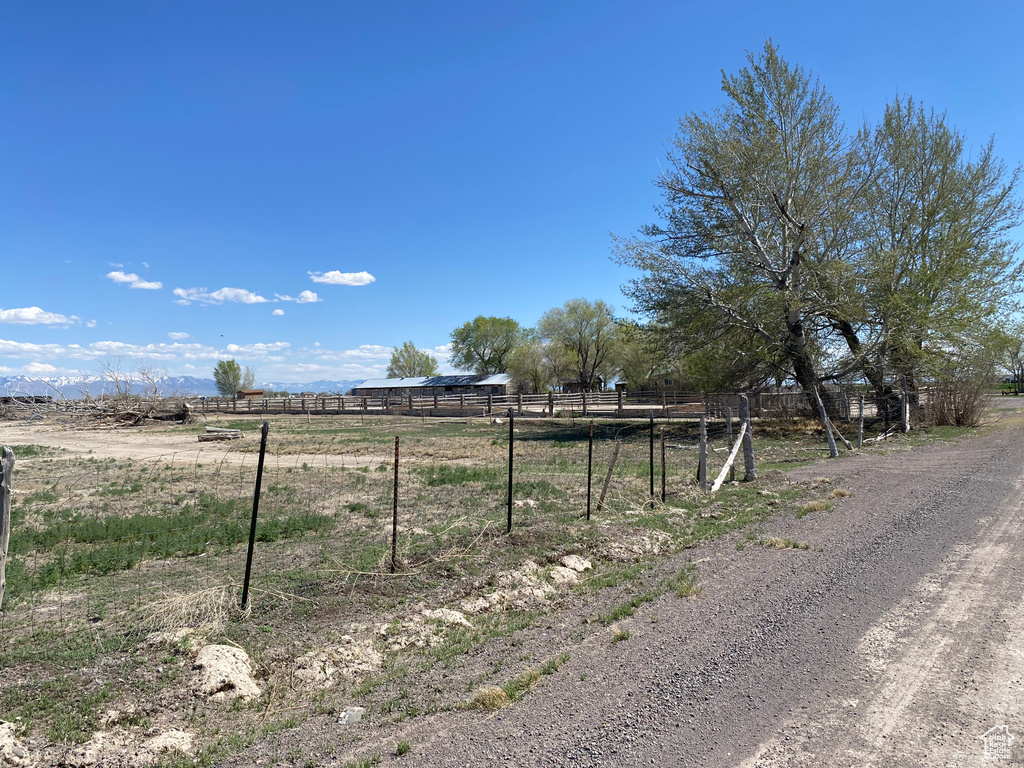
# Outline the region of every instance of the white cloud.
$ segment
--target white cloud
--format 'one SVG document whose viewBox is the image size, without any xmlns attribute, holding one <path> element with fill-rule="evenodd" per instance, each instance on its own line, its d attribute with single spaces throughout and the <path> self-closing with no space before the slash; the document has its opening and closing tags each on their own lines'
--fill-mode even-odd
<svg viewBox="0 0 1024 768">
<path fill-rule="evenodd" d="M 43 374 L 53 374 L 58 370 L 55 366 L 48 364 L 36 362 L 32 362 L 25 366 L 24 370 L 29 373 L 34 375 Z"/>
<path fill-rule="evenodd" d="M 311 355 L 319 360 L 338 362 L 381 360 L 387 363 L 392 353 L 392 348 L 380 345 L 362 345 L 354 350 L 327 350 L 320 348 L 303 348 L 298 351 L 300 356 L 305 355 Z"/>
<path fill-rule="evenodd" d="M 118 270 L 109 273 L 105 276 L 116 283 L 128 283 L 131 289 L 155 290 L 162 289 L 163 283 L 156 281 L 150 281 L 142 280 L 136 273 L 127 273 Z"/>
<path fill-rule="evenodd" d="M 314 303 L 323 301 L 315 292 L 308 290 L 303 290 L 298 297 L 294 297 L 287 295 L 275 294 L 276 299 L 280 301 L 293 301 L 299 303 Z"/>
<path fill-rule="evenodd" d="M 194 343 L 164 343 L 140 345 L 114 341 L 102 341 L 83 346 L 75 344 L 40 344 L 0 339 L 0 356 L 14 358 L 95 360 L 105 358 L 115 358 L 165 361 L 171 363 L 177 362 L 217 360 L 225 357 L 235 356 L 252 360 L 283 360 L 291 345 L 287 342 L 258 343 L 246 345 L 228 345 L 222 349 Z"/>
<path fill-rule="evenodd" d="M 69 316 L 45 311 L 38 307 L 26 307 L 5 310 L 0 308 L 0 323 L 19 324 L 69 325 L 81 321 L 77 316 Z"/>
<path fill-rule="evenodd" d="M 93 319 L 86 322 L 85 324 L 87 328 L 92 328 L 96 327 L 97 323 L 97 321 Z"/>
<path fill-rule="evenodd" d="M 272 313 L 273 316 L 281 316 L 285 315 L 285 311 L 281 309 L 274 309 Z"/>
<path fill-rule="evenodd" d="M 181 340 L 189 338 L 189 334 L 186 332 L 168 332 L 168 337 L 173 340 Z"/>
<path fill-rule="evenodd" d="M 186 340 L 171 340 L 149 344 L 135 344 L 110 340 L 81 344 L 34 343 L 0 339 L 0 361 L 16 371 L 32 375 L 75 375 L 103 360 L 120 359 L 127 364 L 153 363 L 173 374 L 208 375 L 215 361 L 233 357 L 242 364 L 253 366 L 260 381 L 298 381 L 318 379 L 364 379 L 384 377 L 393 347 L 377 344 L 365 344 L 349 349 L 331 349 L 311 343 L 296 349 L 287 342 L 279 341 L 224 345 L 217 347 Z M 438 358 L 442 364 L 449 350 L 447 344 L 423 349 Z M 56 366 L 56 373 L 40 367 L 45 365 Z M 24 365 L 34 365 L 32 374 Z"/>
<path fill-rule="evenodd" d="M 225 287 L 209 293 L 206 288 L 174 288 L 173 293 L 180 298 L 175 302 L 186 305 L 196 302 L 207 304 L 220 304 L 226 301 L 236 303 L 252 304 L 269 302 L 269 300 L 248 290 L 239 288 Z"/>
<path fill-rule="evenodd" d="M 336 270 L 325 272 L 307 272 L 313 282 L 335 285 L 361 286 L 375 282 L 375 277 L 367 272 L 344 273 Z"/>
</svg>

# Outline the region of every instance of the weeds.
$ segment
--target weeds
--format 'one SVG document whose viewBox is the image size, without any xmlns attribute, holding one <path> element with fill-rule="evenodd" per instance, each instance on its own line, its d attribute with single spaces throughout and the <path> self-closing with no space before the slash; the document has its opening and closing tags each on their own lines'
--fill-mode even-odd
<svg viewBox="0 0 1024 768">
<path fill-rule="evenodd" d="M 696 567 L 691 564 L 686 564 L 674 578 L 669 581 L 669 588 L 678 596 L 684 598 L 695 597 L 701 593 L 702 589 L 696 583 L 697 574 Z"/>
<path fill-rule="evenodd" d="M 488 711 L 494 711 L 502 708 L 510 702 L 507 694 L 503 688 L 495 686 L 487 686 L 478 690 L 474 695 L 472 699 L 472 703 L 476 708 Z"/>
<path fill-rule="evenodd" d="M 797 518 L 802 518 L 808 514 L 816 512 L 829 511 L 833 510 L 833 505 L 831 503 L 824 501 L 811 501 L 803 504 L 797 514 Z"/>
<path fill-rule="evenodd" d="M 756 542 L 758 545 L 766 548 L 779 550 L 786 549 L 791 549 L 806 550 L 810 548 L 809 543 L 800 542 L 787 538 L 771 537 L 773 538 L 761 539 Z"/>
<path fill-rule="evenodd" d="M 633 616 L 637 608 L 656 599 L 659 594 L 655 591 L 646 591 L 631 598 L 626 602 L 618 605 L 609 612 L 605 614 L 601 614 L 595 619 L 600 623 L 607 626 L 616 622 L 624 618 Z"/>
</svg>

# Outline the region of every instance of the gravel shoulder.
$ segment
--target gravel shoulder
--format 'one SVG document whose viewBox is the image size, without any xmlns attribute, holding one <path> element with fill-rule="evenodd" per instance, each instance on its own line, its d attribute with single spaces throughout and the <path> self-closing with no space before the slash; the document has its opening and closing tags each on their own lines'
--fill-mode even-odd
<svg viewBox="0 0 1024 768">
<path fill-rule="evenodd" d="M 873 456 L 850 456 L 793 470 L 794 479 L 824 478 L 855 493 L 831 511 L 772 520 L 764 533 L 809 544 L 808 549 L 743 548 L 740 534 L 680 554 L 665 564 L 670 569 L 696 562 L 703 592 L 694 600 L 667 593 L 611 628 L 579 631 L 587 609 L 577 605 L 524 634 L 524 653 L 541 662 L 567 650 L 571 658 L 523 699 L 493 714 L 467 709 L 422 716 L 384 728 L 373 723 L 339 724 L 336 717 L 317 716 L 234 757 L 230 764 L 342 765 L 379 755 L 381 764 L 437 766 L 513 765 L 616 766 L 645 765 L 715 766 L 908 765 L 934 766 L 983 764 L 985 743 L 980 737 L 994 728 L 1024 729 L 1019 706 L 1024 671 L 1024 621 L 1020 613 L 1024 556 L 1021 549 L 1024 460 L 1013 429 L 1000 429 L 956 442 Z M 395 757 L 398 742 L 408 742 L 410 753 Z M 612 642 L 613 632 L 629 631 L 628 641 Z"/>
</svg>

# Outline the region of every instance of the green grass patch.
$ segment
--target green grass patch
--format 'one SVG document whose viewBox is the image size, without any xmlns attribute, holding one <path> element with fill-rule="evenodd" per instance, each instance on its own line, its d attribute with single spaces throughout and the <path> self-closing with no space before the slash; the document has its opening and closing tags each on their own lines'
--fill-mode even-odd
<svg viewBox="0 0 1024 768">
<path fill-rule="evenodd" d="M 637 608 L 658 598 L 658 592 L 654 591 L 647 591 L 634 596 L 624 603 L 619 604 L 607 613 L 598 615 L 596 619 L 598 622 L 607 626 L 624 618 L 633 616 Z"/>
<path fill-rule="evenodd" d="M 9 446 L 14 454 L 16 460 L 22 459 L 52 456 L 63 450 L 63 449 L 33 444 L 13 444 Z"/>
<path fill-rule="evenodd" d="M 6 597 L 14 601 L 29 591 L 49 588 L 82 574 L 103 575 L 132 568 L 143 560 L 201 555 L 211 546 L 227 548 L 248 541 L 248 509 L 234 500 L 220 501 L 212 495 L 203 493 L 197 507 L 167 510 L 162 514 L 138 514 L 130 516 L 75 516 L 54 522 L 43 529 L 22 528 L 16 538 L 12 536 Z M 271 517 L 260 520 L 257 527 L 257 539 L 262 542 L 271 542 L 308 532 L 329 530 L 335 524 L 332 517 L 315 514 L 295 514 Z M 25 563 L 30 553 L 46 553 L 50 555 L 42 566 L 30 570 Z"/>
<path fill-rule="evenodd" d="M 430 487 L 458 485 L 474 482 L 492 482 L 501 476 L 499 470 L 494 468 L 460 465 L 443 464 L 418 467 L 413 470 L 422 476 L 425 484 Z"/>
<path fill-rule="evenodd" d="M 668 583 L 669 588 L 677 595 L 684 598 L 694 597 L 700 594 L 702 590 L 697 584 L 697 570 L 695 566 L 691 564 L 687 564 Z"/>
</svg>

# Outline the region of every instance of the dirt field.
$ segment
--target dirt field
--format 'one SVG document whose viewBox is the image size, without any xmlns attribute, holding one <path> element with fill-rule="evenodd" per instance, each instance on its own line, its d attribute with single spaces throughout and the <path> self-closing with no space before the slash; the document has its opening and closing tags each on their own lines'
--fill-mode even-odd
<svg viewBox="0 0 1024 768">
<path fill-rule="evenodd" d="M 974 764 L 988 727 L 1017 724 L 1021 589 L 1013 586 L 1022 468 L 1007 420 L 976 435 L 929 430 L 825 463 L 812 424 L 762 425 L 756 437 L 762 475 L 756 483 L 728 485 L 713 499 L 693 487 L 691 433 L 679 426 L 669 437 L 669 494 L 665 504 L 647 505 L 647 437 L 642 430 L 625 440 L 606 510 L 585 522 L 586 424 L 534 424 L 518 434 L 516 529 L 504 534 L 504 424 L 400 422 L 371 426 L 350 421 L 274 420 L 253 603 L 245 617 L 236 608 L 259 422 L 242 443 L 196 444 L 197 428 L 69 431 L 54 425 L 1 425 L 0 441 L 21 446 L 15 511 L 36 548 L 15 555 L 14 596 L 0 625 L 0 721 L 10 721 L 10 738 L 42 765 L 142 764 L 417 765 L 925 765 Z M 209 694 L 199 683 L 210 646 L 245 649 L 254 681 Z M 389 573 L 391 450 L 397 433 L 412 465 L 404 475 L 399 573 Z M 610 441 L 597 449 L 599 478 L 608 464 Z M 366 709 L 357 724 L 350 708 Z"/>
</svg>

